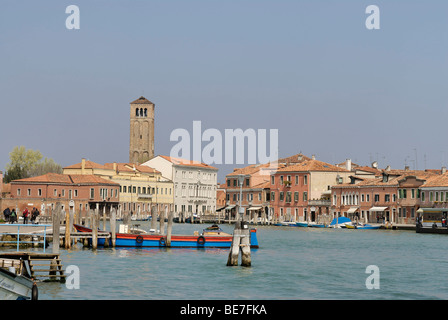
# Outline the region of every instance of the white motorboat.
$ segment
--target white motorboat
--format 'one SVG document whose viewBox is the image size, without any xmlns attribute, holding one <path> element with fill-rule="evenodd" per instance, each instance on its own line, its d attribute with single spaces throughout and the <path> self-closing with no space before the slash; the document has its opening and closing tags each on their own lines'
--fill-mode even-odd
<svg viewBox="0 0 448 320">
<path fill-rule="evenodd" d="M 38 291 L 37 286 L 34 281 L 30 277 L 30 269 L 27 261 L 13 259 L 9 259 L 0 257 L 0 300 L 38 300 Z"/>
</svg>

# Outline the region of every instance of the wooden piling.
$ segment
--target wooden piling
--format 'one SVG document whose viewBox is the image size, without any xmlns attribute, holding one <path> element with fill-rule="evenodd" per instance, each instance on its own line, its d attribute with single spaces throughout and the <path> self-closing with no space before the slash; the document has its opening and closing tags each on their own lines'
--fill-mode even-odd
<svg viewBox="0 0 448 320">
<path fill-rule="evenodd" d="M 98 239 L 98 213 L 99 215 L 98 208 L 98 204 L 93 214 L 92 223 L 92 249 L 97 249 Z"/>
<path fill-rule="evenodd" d="M 165 234 L 165 211 L 163 210 L 161 210 L 159 217 L 159 231 L 161 235 Z"/>
<path fill-rule="evenodd" d="M 106 205 L 104 205 L 103 208 L 103 226 L 102 230 L 105 231 L 106 231 Z"/>
<path fill-rule="evenodd" d="M 117 209 L 113 208 L 111 210 L 110 222 L 111 236 L 111 243 L 112 247 L 115 247 L 116 241 L 116 210 Z"/>
<path fill-rule="evenodd" d="M 241 250 L 241 266 L 248 267 L 252 266 L 251 265 L 251 260 L 250 239 L 250 229 L 247 223 L 243 222 L 242 225 L 241 240 L 240 244 Z"/>
<path fill-rule="evenodd" d="M 59 254 L 59 250 L 60 242 L 59 243 L 60 237 L 60 221 L 61 207 L 61 203 L 57 201 L 55 210 L 52 210 L 52 218 L 53 230 L 52 234 L 53 242 L 53 246 L 52 250 L 53 254 Z"/>
<path fill-rule="evenodd" d="M 172 230 L 173 220 L 174 212 L 171 211 L 168 215 L 167 231 L 166 244 L 167 247 L 171 247 L 171 240 Z"/>
<path fill-rule="evenodd" d="M 235 223 L 235 228 L 233 232 L 232 244 L 231 245 L 227 263 L 227 266 L 237 266 L 238 264 L 240 246 L 241 236 L 241 222 L 237 221 Z"/>
<path fill-rule="evenodd" d="M 151 220 L 151 229 L 156 230 L 157 224 L 157 207 L 155 206 L 153 206 L 151 211 L 151 215 L 152 219 Z"/>
</svg>

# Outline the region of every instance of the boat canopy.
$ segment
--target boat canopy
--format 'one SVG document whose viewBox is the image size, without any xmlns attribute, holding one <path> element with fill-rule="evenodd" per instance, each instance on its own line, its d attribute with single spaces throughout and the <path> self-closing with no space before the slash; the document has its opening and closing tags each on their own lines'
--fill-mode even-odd
<svg viewBox="0 0 448 320">
<path fill-rule="evenodd" d="M 352 221 L 349 218 L 345 217 L 337 217 L 339 218 L 334 218 L 330 224 L 330 226 L 338 224 L 349 223 Z"/>
</svg>

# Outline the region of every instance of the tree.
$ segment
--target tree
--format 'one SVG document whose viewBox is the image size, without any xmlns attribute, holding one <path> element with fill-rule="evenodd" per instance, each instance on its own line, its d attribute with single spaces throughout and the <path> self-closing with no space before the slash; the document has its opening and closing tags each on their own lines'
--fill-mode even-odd
<svg viewBox="0 0 448 320">
<path fill-rule="evenodd" d="M 10 161 L 6 166 L 5 178 L 4 179 L 6 184 L 13 180 L 26 178 L 44 174 L 49 172 L 62 173 L 62 167 L 54 162 L 54 160 L 46 158 L 42 161 L 41 161 L 43 157 L 40 151 L 36 150 L 27 149 L 23 146 L 17 146 L 9 153 Z"/>
</svg>

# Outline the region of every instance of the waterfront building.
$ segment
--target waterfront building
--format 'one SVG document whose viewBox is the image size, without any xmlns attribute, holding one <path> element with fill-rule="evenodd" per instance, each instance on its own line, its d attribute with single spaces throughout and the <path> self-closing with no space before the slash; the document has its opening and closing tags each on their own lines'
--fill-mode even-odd
<svg viewBox="0 0 448 320">
<path fill-rule="evenodd" d="M 448 191 L 448 181 L 445 167 L 440 170 L 429 170 L 421 172 L 417 172 L 404 176 L 399 180 L 398 193 L 398 202 L 400 206 L 398 216 L 398 223 L 409 223 L 414 224 L 418 215 L 418 211 L 421 207 L 426 208 L 438 207 L 442 208 L 446 207 Z"/>
<path fill-rule="evenodd" d="M 352 221 L 369 222 L 382 222 L 383 216 L 386 221 L 396 222 L 397 218 L 396 213 L 398 212 L 397 193 L 399 177 L 394 176 L 390 177 L 386 174 L 380 177 L 376 176 L 368 178 L 356 176 L 350 176 L 351 182 L 332 186 L 331 191 L 331 210 L 334 216 L 342 217 L 340 216 L 349 217 Z"/>
<path fill-rule="evenodd" d="M 269 168 L 269 164 L 265 164 L 261 165 L 252 165 L 242 168 L 236 169 L 231 173 L 226 176 L 226 205 L 225 210 L 227 219 L 236 219 L 240 218 L 238 214 L 240 207 L 243 208 L 243 212 L 248 220 L 268 219 L 270 199 L 269 182 L 270 173 Z M 243 182 L 241 187 L 239 182 L 240 176 Z"/>
<path fill-rule="evenodd" d="M 79 163 L 62 168 L 64 174 L 70 174 L 93 175 L 118 183 L 120 186 L 119 190 L 120 194 L 120 207 L 123 213 L 130 213 L 140 215 L 146 215 L 150 213 L 152 205 L 159 210 L 173 210 L 173 185 L 172 181 L 163 177 L 161 173 L 153 168 L 131 163 L 107 163 L 103 165 L 84 159 Z"/>
<path fill-rule="evenodd" d="M 224 183 L 222 184 L 218 184 L 216 194 L 217 192 L 216 199 L 216 211 L 222 211 L 226 206 L 226 184 Z"/>
<path fill-rule="evenodd" d="M 177 217 L 179 213 L 194 214 L 203 215 L 216 213 L 217 177 L 218 169 L 207 164 L 201 162 L 159 155 L 142 164 L 142 166 L 148 166 L 155 169 L 161 173 L 162 177 L 173 182 L 173 195 L 174 211 Z"/>
<path fill-rule="evenodd" d="M 130 103 L 130 134 L 129 157 L 129 163 L 140 164 L 154 157 L 154 129 L 155 107 L 154 103 L 142 96 L 140 98 Z"/>
<path fill-rule="evenodd" d="M 330 207 L 331 203 L 330 198 L 332 186 L 348 182 L 351 171 L 317 160 L 313 156 L 311 160 L 307 160 L 297 164 L 286 166 L 277 170 L 270 178 L 270 206 L 271 214 L 276 220 L 285 221 L 293 221 L 322 222 L 323 219 L 329 220 L 333 217 L 330 214 Z"/>
<path fill-rule="evenodd" d="M 331 191 L 331 198 L 332 202 L 331 209 L 335 215 L 348 217 L 352 220 L 357 220 L 361 222 L 380 223 L 386 222 L 398 224 L 411 224 L 415 223 L 416 213 L 425 197 L 420 190 L 425 184 L 428 179 L 436 178 L 441 174 L 435 170 L 429 170 L 425 171 L 411 170 L 408 167 L 403 170 L 392 170 L 388 167 L 382 171 L 381 175 L 375 174 L 368 176 L 351 175 L 349 183 L 332 186 Z"/>
<path fill-rule="evenodd" d="M 27 206 L 29 211 L 35 206 L 43 214 L 47 213 L 55 208 L 57 202 L 60 202 L 63 210 L 68 210 L 71 205 L 78 212 L 85 214 L 89 209 L 94 209 L 98 206 L 101 211 L 104 209 L 108 213 L 112 206 L 118 208 L 119 198 L 119 184 L 109 180 L 92 175 L 70 175 L 66 174 L 46 173 L 48 174 L 29 178 L 14 180 L 10 182 L 10 193 L 2 199 L 2 212 L 5 207 L 15 208 L 21 213 Z"/>
<path fill-rule="evenodd" d="M 433 176 L 427 179 L 424 184 L 420 186 L 420 205 L 423 207 L 448 208 L 448 174 L 445 167 L 442 170 L 442 174 L 440 175 Z"/>
</svg>

